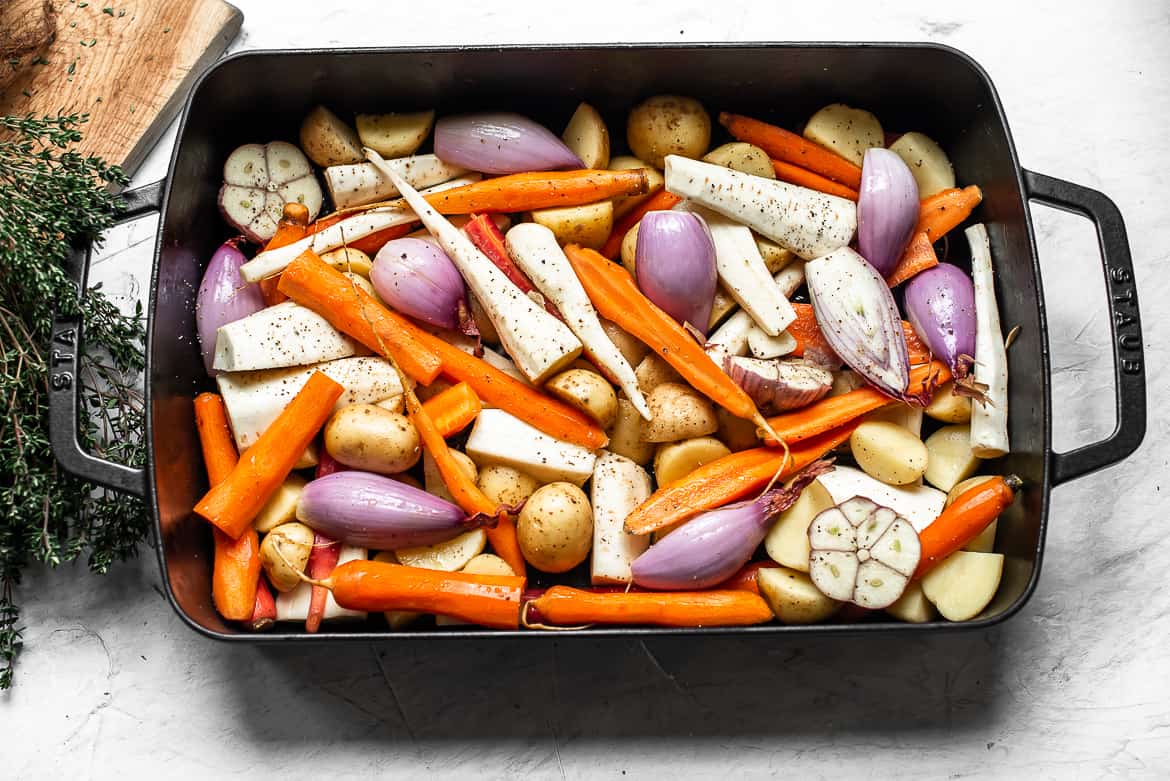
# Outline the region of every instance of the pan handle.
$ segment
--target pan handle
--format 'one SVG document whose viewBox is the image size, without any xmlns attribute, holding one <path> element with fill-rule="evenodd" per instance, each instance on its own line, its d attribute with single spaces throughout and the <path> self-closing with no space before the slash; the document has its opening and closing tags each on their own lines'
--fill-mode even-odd
<svg viewBox="0 0 1170 781">
<path fill-rule="evenodd" d="M 1086 217 L 1095 224 L 1107 286 L 1107 301 L 1113 342 L 1113 357 L 1116 392 L 1116 428 L 1107 438 L 1064 453 L 1051 452 L 1053 484 L 1057 485 L 1123 460 L 1136 450 L 1143 440 L 1146 428 L 1146 390 L 1140 317 L 1130 248 L 1123 219 L 1115 203 L 1101 192 L 1074 183 L 1025 170 L 1023 174 L 1028 198 L 1046 205 Z"/>
<path fill-rule="evenodd" d="M 145 497 L 147 490 L 147 470 L 127 466 L 97 457 L 83 449 L 78 438 L 79 412 L 79 385 L 78 378 L 80 352 L 83 341 L 82 324 L 79 318 L 58 316 L 54 320 L 51 337 L 49 379 L 49 417 L 51 446 L 58 461 L 65 470 L 92 482 L 139 497 Z M 122 193 L 126 208 L 116 220 L 121 224 L 161 210 L 163 181 Z M 88 243 L 75 249 L 68 262 L 67 270 L 77 282 L 81 291 L 85 289 L 92 256 L 92 245 Z"/>
</svg>

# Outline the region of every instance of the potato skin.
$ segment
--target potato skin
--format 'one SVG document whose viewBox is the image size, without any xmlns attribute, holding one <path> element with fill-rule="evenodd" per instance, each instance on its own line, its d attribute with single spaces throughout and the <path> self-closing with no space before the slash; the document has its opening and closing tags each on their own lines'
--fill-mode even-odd
<svg viewBox="0 0 1170 781">
<path fill-rule="evenodd" d="M 538 210 L 531 212 L 532 221 L 549 228 L 554 234 L 560 245 L 574 244 L 593 249 L 600 249 L 608 238 L 613 226 L 613 204 L 609 201 L 601 201 L 596 203 L 567 207 L 556 207 Z"/>
<path fill-rule="evenodd" d="M 743 142 L 731 142 L 720 146 L 703 156 L 703 161 L 722 166 L 741 172 L 772 179 L 776 178 L 775 171 L 767 154 L 757 146 Z"/>
<path fill-rule="evenodd" d="M 421 456 L 421 444 L 417 430 L 406 416 L 371 404 L 356 404 L 345 407 L 333 415 L 323 431 L 326 449 L 334 459 L 349 467 L 387 474 L 393 474 L 407 470 L 416 464 Z"/>
<path fill-rule="evenodd" d="M 327 108 L 319 105 L 310 111 L 303 121 L 300 130 L 300 145 L 307 156 L 317 165 L 324 167 L 363 161 L 362 146 L 357 133 Z"/>
<path fill-rule="evenodd" d="M 517 505 L 527 500 L 539 487 L 539 482 L 531 476 L 511 467 L 500 465 L 488 465 L 479 471 L 477 485 L 488 499 L 494 503 L 512 506 Z"/>
<path fill-rule="evenodd" d="M 856 428 L 850 438 L 851 451 L 859 466 L 869 475 L 889 485 L 906 485 L 919 479 L 927 470 L 928 458 L 926 445 L 907 429 L 887 421 L 867 421 Z"/>
<path fill-rule="evenodd" d="M 619 398 L 617 416 L 614 424 L 607 432 L 610 440 L 608 448 L 611 452 L 625 457 L 642 466 L 649 463 L 655 452 L 655 445 L 642 440 L 642 432 L 646 422 L 631 402 L 625 398 Z"/>
<path fill-rule="evenodd" d="M 259 556 L 263 568 L 272 586 L 282 593 L 291 591 L 302 582 L 297 573 L 304 573 L 312 548 L 315 537 L 313 530 L 301 523 L 293 522 L 280 525 L 265 535 L 260 545 Z"/>
<path fill-rule="evenodd" d="M 703 105 L 693 98 L 670 95 L 659 95 L 647 99 L 634 108 L 629 115 L 627 127 L 627 139 L 630 149 L 637 158 L 659 169 L 664 166 L 664 158 L 668 155 L 675 154 L 690 158 L 699 158 L 709 149 L 711 134 L 711 120 Z"/>
<path fill-rule="evenodd" d="M 574 368 L 557 374 L 546 383 L 545 388 L 549 393 L 591 417 L 603 428 L 611 426 L 617 415 L 617 398 L 613 386 L 599 374 L 594 371 Z"/>
<path fill-rule="evenodd" d="M 717 432 L 719 425 L 713 406 L 708 400 L 686 385 L 668 382 L 657 386 L 648 395 L 647 402 L 652 414 L 652 419 L 644 424 L 642 437 L 645 441 L 659 443 L 706 436 Z"/>
<path fill-rule="evenodd" d="M 526 502 L 517 519 L 517 534 L 520 549 L 526 561 L 538 570 L 551 573 L 565 572 L 582 563 L 588 556 L 592 545 L 593 527 L 593 512 L 587 496 L 578 486 L 565 482 L 555 482 L 539 488 Z"/>
</svg>

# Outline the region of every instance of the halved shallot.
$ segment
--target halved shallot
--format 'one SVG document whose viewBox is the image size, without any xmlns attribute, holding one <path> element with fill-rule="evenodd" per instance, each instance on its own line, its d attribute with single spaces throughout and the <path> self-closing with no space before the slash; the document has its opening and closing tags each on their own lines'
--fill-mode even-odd
<svg viewBox="0 0 1170 781">
<path fill-rule="evenodd" d="M 830 371 L 801 360 L 771 360 L 733 356 L 728 356 L 723 363 L 724 370 L 761 408 L 776 412 L 798 409 L 814 402 L 826 395 L 832 387 L 833 376 Z"/>
</svg>

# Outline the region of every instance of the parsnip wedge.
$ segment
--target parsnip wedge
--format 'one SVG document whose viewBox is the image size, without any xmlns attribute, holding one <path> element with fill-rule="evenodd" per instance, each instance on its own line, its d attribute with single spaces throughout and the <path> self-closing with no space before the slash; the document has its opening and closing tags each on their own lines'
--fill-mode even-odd
<svg viewBox="0 0 1170 781">
<path fill-rule="evenodd" d="M 936 606 L 943 617 L 951 621 L 965 621 L 976 617 L 988 606 L 998 589 L 1002 574 L 1004 558 L 1002 554 L 961 551 L 953 553 L 922 578 L 923 594 Z"/>
<path fill-rule="evenodd" d="M 418 217 L 437 240 L 455 264 L 472 292 L 484 307 L 496 330 L 506 351 L 527 379 L 538 384 L 569 365 L 581 354 L 582 344 L 563 322 L 554 317 L 522 291 L 458 229 L 439 213 L 373 150 L 367 150 L 367 156 L 395 185 Z"/>
<path fill-rule="evenodd" d="M 340 209 L 367 204 L 395 197 L 398 193 L 398 189 L 369 162 L 331 166 L 323 170 L 325 183 L 336 208 Z M 397 169 L 410 184 L 418 189 L 430 187 L 466 174 L 468 170 L 445 163 L 432 153 L 387 160 L 387 164 Z"/>
<path fill-rule="evenodd" d="M 666 156 L 665 178 L 667 190 L 680 197 L 688 199 L 741 223 L 806 259 L 816 258 L 848 245 L 857 229 L 856 205 L 847 199 L 675 155 Z"/>
<path fill-rule="evenodd" d="M 650 420 L 650 412 L 637 381 L 634 370 L 608 335 L 586 293 L 551 230 L 535 223 L 524 223 L 511 228 L 506 235 L 507 247 L 513 259 L 541 293 L 557 307 L 570 329 L 582 343 L 584 349 L 610 379 L 615 381 L 645 419 Z"/>
<path fill-rule="evenodd" d="M 648 535 L 633 535 L 624 531 L 624 521 L 630 513 L 650 496 L 652 489 L 651 478 L 642 467 L 630 460 L 614 453 L 603 451 L 596 461 L 591 486 L 591 502 L 593 509 L 593 544 L 590 564 L 592 584 L 623 584 L 631 582 L 631 562 L 648 547 L 650 541 Z"/>
</svg>

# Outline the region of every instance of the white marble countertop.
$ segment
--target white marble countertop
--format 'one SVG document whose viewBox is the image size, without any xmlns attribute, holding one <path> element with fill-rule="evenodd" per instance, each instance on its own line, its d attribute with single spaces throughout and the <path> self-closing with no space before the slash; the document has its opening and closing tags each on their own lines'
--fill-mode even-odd
<svg viewBox="0 0 1170 781">
<path fill-rule="evenodd" d="M 1166 416 L 1154 404 L 1144 446 L 1125 463 L 1055 490 L 1045 563 L 1036 596 L 1016 618 L 991 631 L 901 639 L 846 638 L 769 644 L 729 641 L 693 646 L 673 641 L 249 648 L 212 643 L 186 629 L 164 600 L 152 552 L 100 579 L 79 566 L 30 573 L 20 593 L 28 629 L 15 689 L 0 697 L 0 744 L 6 777 L 134 777 L 161 771 L 172 777 L 371 775 L 508 778 L 674 777 L 911 778 L 1022 776 L 1037 778 L 1165 777 L 1170 771 L 1170 591 L 1161 580 L 1170 567 L 1160 491 L 1170 456 Z M 983 64 L 997 83 L 1024 166 L 1101 189 L 1116 200 L 1127 220 L 1143 305 L 1150 399 L 1170 393 L 1162 296 L 1170 293 L 1170 223 L 1164 207 L 1170 182 L 1170 12 L 1164 2 L 922 2 L 891 3 L 589 2 L 563 14 L 553 2 L 446 2 L 441 23 L 414 6 L 377 0 L 362 3 L 240 2 L 246 22 L 234 49 L 302 46 L 604 41 L 936 40 L 962 48 Z M 1062 450 L 1112 430 L 1113 404 L 1103 283 L 1089 223 L 1037 207 L 1034 211 L 1043 268 L 1055 372 L 1055 440 Z M 125 285 L 124 270 L 148 264 L 154 228 L 145 221 L 110 236 L 104 275 Z M 140 185 L 165 175 L 173 127 L 135 179 Z"/>
</svg>

